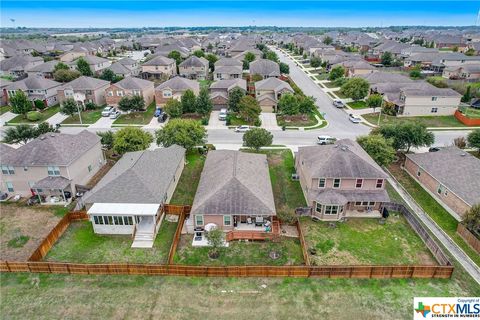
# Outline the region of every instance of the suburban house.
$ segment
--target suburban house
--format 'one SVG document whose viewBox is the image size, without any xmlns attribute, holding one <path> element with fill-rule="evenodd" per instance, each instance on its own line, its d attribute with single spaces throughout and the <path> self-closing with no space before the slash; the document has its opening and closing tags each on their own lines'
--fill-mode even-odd
<svg viewBox="0 0 480 320">
<path fill-rule="evenodd" d="M 87 52 L 83 51 L 76 50 L 74 51 L 69 51 L 64 53 L 59 56 L 59 60 L 65 63 L 67 62 L 71 62 L 81 57 L 85 57 L 87 54 Z"/>
<path fill-rule="evenodd" d="M 404 168 L 414 179 L 448 211 L 458 220 L 462 220 L 466 212 L 474 205 L 480 203 L 480 160 L 467 152 L 454 146 L 450 146 L 435 152 L 430 152 L 414 154 L 406 154 L 406 158 Z"/>
<path fill-rule="evenodd" d="M 15 149 L 2 145 L 2 156 L 0 161 L 2 170 L 1 181 L 1 191 L 12 195 L 19 195 L 25 198 L 36 194 L 42 203 L 53 204 L 64 204 L 71 200 L 71 196 L 76 193 L 76 185 L 85 185 L 102 166 L 105 162 L 99 136 L 86 130 L 84 130 L 77 134 L 47 133 Z"/>
<path fill-rule="evenodd" d="M 240 78 L 242 77 L 243 69 L 243 63 L 237 59 L 229 58 L 223 58 L 215 62 L 215 66 L 213 76 L 213 80 L 220 80 Z"/>
<path fill-rule="evenodd" d="M 95 187 L 84 195 L 83 200 L 95 233 L 99 234 L 130 235 L 134 236 L 132 247 L 152 247 L 153 243 L 162 221 L 161 209 L 162 205 L 169 202 L 179 180 L 185 164 L 185 149 L 176 145 L 165 148 L 160 148 L 153 150 L 146 150 L 126 153 L 122 157 L 98 183 Z"/>
<path fill-rule="evenodd" d="M 11 76 L 16 79 L 25 77 L 27 74 L 27 70 L 36 66 L 40 65 L 44 63 L 43 58 L 24 55 L 20 56 L 14 56 L 0 61 L 0 75 L 7 75 Z"/>
<path fill-rule="evenodd" d="M 61 102 L 69 98 L 73 98 L 78 104 L 83 105 L 86 103 L 90 102 L 100 106 L 106 104 L 105 94 L 105 90 L 110 86 L 110 82 L 103 80 L 90 77 L 82 76 L 70 82 L 65 84 L 58 88 L 58 97 Z"/>
<path fill-rule="evenodd" d="M 175 99 L 180 100 L 184 92 L 188 90 L 192 90 L 196 96 L 200 91 L 200 86 L 198 81 L 184 78 L 177 76 L 164 82 L 155 88 L 155 99 L 157 107 L 162 106 L 170 99 Z"/>
<path fill-rule="evenodd" d="M 383 203 L 391 201 L 385 188 L 387 176 L 369 155 L 355 142 L 346 138 L 331 145 L 324 145 L 300 147 L 296 155 L 295 162 L 296 171 L 299 176 L 302 189 L 308 205 L 312 208 L 311 215 L 321 220 L 340 220 L 344 218 L 368 217 L 382 217 Z"/>
<path fill-rule="evenodd" d="M 156 79 L 167 78 L 167 79 L 174 75 L 178 74 L 177 73 L 175 60 L 162 56 L 157 56 L 142 64 L 141 69 L 142 67 L 142 77 L 145 79 L 152 77 Z"/>
<path fill-rule="evenodd" d="M 262 58 L 263 54 L 263 53 L 261 50 L 257 49 L 249 49 L 245 51 L 237 54 L 232 57 L 232 58 L 242 61 L 245 59 L 245 55 L 248 53 L 251 53 L 255 55 L 255 60 L 260 59 Z"/>
<path fill-rule="evenodd" d="M 456 80 L 460 80 L 458 79 L 465 80 L 474 81 L 480 79 L 480 63 L 478 64 L 465 64 L 460 66 L 452 67 L 447 67 L 443 70 L 442 77 L 449 79 Z"/>
<path fill-rule="evenodd" d="M 28 77 L 32 77 L 37 76 L 49 79 L 53 79 L 53 74 L 55 70 L 55 66 L 60 62 L 56 60 L 52 60 L 35 66 L 27 70 L 27 73 Z"/>
<path fill-rule="evenodd" d="M 137 61 L 133 59 L 129 58 L 123 58 L 112 64 L 107 68 L 111 70 L 118 76 L 123 77 L 131 76 L 135 76 L 139 75 L 140 71 L 140 66 L 139 66 Z"/>
<path fill-rule="evenodd" d="M 111 61 L 107 59 L 103 58 L 93 55 L 87 55 L 83 57 L 80 57 L 85 60 L 88 64 L 92 72 L 98 74 L 100 73 L 111 65 Z M 71 69 L 76 70 L 77 66 L 78 59 L 67 63 Z"/>
<path fill-rule="evenodd" d="M 186 222 L 186 228 L 189 233 L 195 232 L 195 241 L 202 241 L 204 231 L 212 227 L 216 227 L 226 232 L 234 230 L 242 230 L 266 232 L 276 216 L 276 212 L 266 155 L 260 154 L 245 153 L 240 151 L 222 150 L 216 150 L 208 153 L 195 196 L 189 218 Z"/>
<path fill-rule="evenodd" d="M 202 57 L 199 57 L 192 55 L 181 63 L 179 65 L 179 75 L 187 78 L 192 79 L 203 80 L 207 78 L 209 69 L 209 64 L 208 60 Z"/>
<path fill-rule="evenodd" d="M 222 108 L 227 108 L 228 101 L 229 95 L 232 90 L 237 87 L 247 92 L 247 85 L 246 80 L 239 78 L 235 79 L 221 80 L 215 82 L 210 85 L 210 96 L 215 110 L 219 110 Z"/>
<path fill-rule="evenodd" d="M 277 105 L 278 101 L 283 93 L 294 93 L 294 91 L 288 83 L 277 78 L 268 78 L 260 81 L 255 82 L 255 93 L 257 101 L 258 101 L 263 112 L 275 112 Z"/>
<path fill-rule="evenodd" d="M 11 83 L 12 85 L 12 81 L 7 80 L 2 78 L 0 78 L 0 106 L 2 106 L 7 105 L 8 101 L 8 95 L 6 91 L 4 91 L 4 88 L 8 87 Z"/>
<path fill-rule="evenodd" d="M 111 84 L 105 91 L 106 101 L 107 105 L 117 106 L 121 99 L 125 96 L 142 96 L 145 102 L 145 108 L 152 103 L 154 99 L 154 83 L 150 81 L 129 76 L 116 83 Z"/>
<path fill-rule="evenodd" d="M 348 77 L 352 77 L 357 75 L 373 73 L 373 72 L 377 72 L 377 69 L 365 60 L 348 60 L 332 65 L 332 69 L 333 68 L 337 66 L 342 66 L 345 70 L 346 76 Z"/>
<path fill-rule="evenodd" d="M 256 74 L 261 75 L 263 79 L 269 78 L 271 77 L 275 77 L 275 78 L 280 76 L 280 70 L 279 66 L 276 62 L 266 59 L 260 59 L 254 61 L 249 64 L 249 69 L 250 75 L 254 75 Z"/>
<path fill-rule="evenodd" d="M 3 88 L 3 95 L 7 98 L 6 102 L 8 103 L 8 99 L 15 95 L 17 91 L 23 91 L 28 98 L 32 103 L 36 100 L 40 100 L 44 102 L 45 106 L 50 106 L 54 105 L 58 103 L 57 94 L 57 90 L 61 87 L 61 83 L 48 79 L 40 77 L 28 77 L 22 80 L 13 82 Z"/>
</svg>

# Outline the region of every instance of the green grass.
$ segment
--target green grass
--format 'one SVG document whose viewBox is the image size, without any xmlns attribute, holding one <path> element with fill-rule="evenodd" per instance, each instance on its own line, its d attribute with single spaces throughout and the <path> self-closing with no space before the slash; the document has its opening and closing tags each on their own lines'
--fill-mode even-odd
<svg viewBox="0 0 480 320">
<path fill-rule="evenodd" d="M 201 88 L 205 87 L 209 88 L 210 84 L 214 81 L 210 80 L 198 80 L 199 83 Z"/>
<path fill-rule="evenodd" d="M 39 120 L 35 121 L 30 121 L 22 116 L 24 115 L 19 115 L 17 116 L 13 119 L 8 122 L 11 123 L 20 123 L 37 124 L 45 121 L 49 118 L 55 114 L 60 111 L 60 105 L 58 104 L 56 105 L 55 105 L 45 109 L 41 112 L 40 111 L 41 116 Z"/>
<path fill-rule="evenodd" d="M 182 174 L 171 199 L 169 204 L 184 205 L 192 205 L 198 185 L 205 161 L 205 157 L 199 154 L 197 150 L 189 151 L 189 152 L 186 156 L 186 160 L 187 162 L 183 170 Z"/>
<path fill-rule="evenodd" d="M 336 90 L 335 92 L 334 90 L 334 95 L 335 93 L 338 97 L 338 98 L 342 99 L 346 99 L 349 98 L 340 91 L 341 90 Z"/>
<path fill-rule="evenodd" d="M 315 113 L 311 113 L 307 114 L 305 120 L 302 115 L 292 116 L 287 116 L 277 115 L 277 122 L 278 126 L 282 126 L 301 127 L 306 127 L 313 126 L 317 124 L 317 120 L 315 117 Z M 289 120 L 291 121 L 286 121 Z"/>
<path fill-rule="evenodd" d="M 480 266 L 480 255 L 473 250 L 456 232 L 458 221 L 453 217 L 426 191 L 422 188 L 420 184 L 404 171 L 397 166 L 391 165 L 389 170 L 421 207 L 452 239 L 476 264 Z"/>
<path fill-rule="evenodd" d="M 176 264 L 197 265 L 214 265 L 218 266 L 231 265 L 272 265 L 276 266 L 287 265 L 299 265 L 303 264 L 303 256 L 299 240 L 295 238 L 287 238 L 283 237 L 278 240 L 272 241 L 247 242 L 231 241 L 228 247 L 224 247 L 220 248 L 220 256 L 216 259 L 212 259 L 207 255 L 211 248 L 209 247 L 191 247 L 192 235 L 184 235 L 185 239 L 182 239 L 182 244 L 177 250 L 174 260 Z M 268 254 L 272 251 L 276 251 L 281 254 L 278 259 L 271 259 Z"/>
<path fill-rule="evenodd" d="M 327 80 L 329 75 L 328 73 L 321 73 L 323 74 L 316 75 L 315 78 L 319 80 Z"/>
<path fill-rule="evenodd" d="M 11 111 L 11 109 L 12 109 L 10 105 L 5 105 L 7 106 L 1 106 L 0 109 L 0 115 L 1 115 L 7 112 Z"/>
<path fill-rule="evenodd" d="M 7 246 L 11 248 L 21 248 L 27 243 L 30 238 L 29 236 L 21 235 L 19 236 L 14 238 L 8 241 Z"/>
<path fill-rule="evenodd" d="M 461 112 L 466 116 L 470 118 L 476 119 L 480 119 L 480 109 L 477 109 L 469 107 L 467 108 L 461 108 Z"/>
<path fill-rule="evenodd" d="M 52 248 L 45 258 L 45 260 L 49 261 L 81 263 L 156 263 L 161 264 L 166 263 L 171 244 L 176 228 L 177 224 L 164 220 L 156 237 L 153 248 L 130 248 L 133 240 L 130 235 L 99 235 L 94 233 L 91 221 L 73 222 L 62 236 Z"/>
<path fill-rule="evenodd" d="M 100 109 L 100 110 L 81 111 L 82 124 L 92 124 L 102 117 L 101 112 L 102 114 L 102 110 Z M 70 116 L 61 123 L 63 124 L 80 124 L 79 114 L 75 114 L 75 115 Z"/>
<path fill-rule="evenodd" d="M 380 124 L 387 124 L 403 122 L 417 122 L 422 123 L 428 127 L 466 127 L 463 123 L 459 122 L 454 116 L 429 116 L 407 117 L 398 117 L 382 114 Z M 378 113 L 371 113 L 369 114 L 361 115 L 364 119 L 373 124 L 378 124 Z"/>
<path fill-rule="evenodd" d="M 148 106 L 146 111 L 143 111 L 133 112 L 129 114 L 123 114 L 118 117 L 113 123 L 115 125 L 131 124 L 136 125 L 144 125 L 149 124 L 151 120 L 153 117 L 154 112 L 156 108 L 155 101 L 154 101 Z"/>
<path fill-rule="evenodd" d="M 333 82 L 329 81 L 328 82 L 324 82 L 323 85 L 324 85 L 328 88 L 336 88 L 339 86 L 336 86 Z M 325 79 L 323 80 L 328 80 L 328 77 Z"/>
<path fill-rule="evenodd" d="M 330 228 L 328 222 L 316 222 L 307 217 L 302 217 L 301 222 L 308 248 L 317 248 L 317 253 L 310 256 L 310 261 L 316 265 L 360 265 L 364 264 L 383 265 L 391 265 L 424 264 L 433 265 L 437 263 L 421 239 L 413 230 L 403 216 L 392 212 L 384 225 L 379 224 L 378 219 L 350 219 L 346 222 L 336 224 L 336 228 Z"/>
<path fill-rule="evenodd" d="M 348 106 L 353 109 L 364 109 L 368 108 L 365 102 L 366 101 L 353 101 L 355 102 L 351 102 L 347 103 Z"/>
</svg>

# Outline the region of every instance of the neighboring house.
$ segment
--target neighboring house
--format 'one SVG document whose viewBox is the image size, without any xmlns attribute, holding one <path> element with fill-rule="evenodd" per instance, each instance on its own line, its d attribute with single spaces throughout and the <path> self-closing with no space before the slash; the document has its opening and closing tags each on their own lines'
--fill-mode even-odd
<svg viewBox="0 0 480 320">
<path fill-rule="evenodd" d="M 16 79 L 20 79 L 27 76 L 27 70 L 44 63 L 43 58 L 30 56 L 24 55 L 26 56 L 14 56 L 10 58 L 0 61 L 0 75 L 7 75 L 11 76 Z"/>
<path fill-rule="evenodd" d="M 8 95 L 6 91 L 4 91 L 4 88 L 8 87 L 12 82 L 8 80 L 0 78 L 0 106 L 4 106 L 7 105 L 8 101 Z"/>
<path fill-rule="evenodd" d="M 136 60 L 129 58 L 123 58 L 114 63 L 110 66 L 107 68 L 113 71 L 117 76 L 125 77 L 130 76 L 135 76 L 139 75 L 141 69 Z"/>
<path fill-rule="evenodd" d="M 35 100 L 39 100 L 43 101 L 46 106 L 50 106 L 54 105 L 58 103 L 57 90 L 61 87 L 61 83 L 48 79 L 40 77 L 28 77 L 22 80 L 13 82 L 7 86 L 3 89 L 5 98 L 7 96 L 7 103 L 10 98 L 15 95 L 18 90 L 23 91 L 30 101 L 34 102 Z"/>
<path fill-rule="evenodd" d="M 88 55 L 83 57 L 82 57 L 88 64 L 92 72 L 96 74 L 100 74 L 103 70 L 111 66 L 111 61 L 107 59 L 95 56 L 96 55 Z M 68 64 L 72 70 L 76 70 L 77 68 L 78 59 L 76 60 L 68 63 Z"/>
<path fill-rule="evenodd" d="M 312 209 L 312 215 L 322 220 L 339 220 L 349 217 L 382 217 L 383 203 L 391 201 L 385 188 L 387 176 L 369 155 L 355 142 L 346 138 L 331 145 L 300 147 L 296 155 L 295 162 L 296 171 L 300 178 L 300 184 L 308 204 Z"/>
<path fill-rule="evenodd" d="M 276 62 L 266 59 L 260 59 L 254 61 L 249 64 L 249 69 L 250 75 L 254 75 L 256 74 L 261 75 L 263 79 L 269 78 L 271 77 L 275 77 L 275 78 L 280 76 L 280 70 L 279 66 Z"/>
<path fill-rule="evenodd" d="M 208 74 L 209 66 L 209 61 L 202 57 L 200 58 L 195 56 L 191 56 L 179 64 L 179 76 L 186 77 L 190 79 L 194 79 L 203 80 L 207 78 Z"/>
<path fill-rule="evenodd" d="M 106 98 L 106 103 L 109 105 L 118 106 L 119 101 L 125 96 L 143 96 L 145 103 L 146 108 L 153 102 L 154 98 L 154 83 L 150 81 L 132 77 L 129 76 L 116 83 L 112 84 L 107 88 L 105 92 Z"/>
<path fill-rule="evenodd" d="M 95 233 L 100 234 L 135 235 L 132 247 L 152 247 L 163 217 L 160 216 L 162 204 L 169 203 L 183 170 L 185 162 L 185 149 L 176 145 L 165 148 L 125 153 L 122 157 L 98 183 L 95 187 L 84 195 L 83 199 Z"/>
<path fill-rule="evenodd" d="M 28 77 L 34 77 L 36 76 L 45 78 L 50 79 L 54 79 L 53 74 L 55 70 L 55 66 L 60 62 L 57 60 L 52 60 L 50 61 L 49 61 L 33 67 L 27 70 Z"/>
<path fill-rule="evenodd" d="M 263 112 L 275 112 L 279 100 L 282 94 L 287 93 L 294 93 L 294 91 L 288 83 L 277 78 L 268 78 L 260 81 L 255 82 L 255 96 L 261 107 Z"/>
<path fill-rule="evenodd" d="M 261 50 L 257 49 L 251 49 L 247 50 L 232 57 L 235 59 L 242 61 L 245 59 L 245 55 L 248 53 L 251 53 L 255 55 L 255 60 L 261 59 L 263 55 L 263 53 Z"/>
<path fill-rule="evenodd" d="M 228 100 L 230 91 L 237 87 L 240 88 L 246 92 L 247 86 L 246 80 L 239 78 L 238 79 L 220 80 L 215 82 L 210 85 L 210 94 L 211 100 L 214 106 L 214 110 L 219 110 L 222 108 L 226 108 L 228 104 Z"/>
<path fill-rule="evenodd" d="M 162 56 L 157 56 L 142 64 L 141 69 L 142 67 L 142 77 L 145 79 L 152 77 L 156 79 L 169 78 L 177 74 L 176 65 L 175 60 Z"/>
<path fill-rule="evenodd" d="M 474 205 L 480 203 L 480 160 L 476 158 L 467 152 L 454 146 L 443 148 L 440 151 L 414 154 L 406 154 L 404 169 L 416 180 L 443 206 L 458 219 L 463 219 L 466 212 Z"/>
<path fill-rule="evenodd" d="M 358 75 L 367 74 L 375 72 L 377 72 L 377 69 L 365 60 L 346 60 L 348 61 L 341 62 L 334 65 L 331 67 L 333 68 L 337 66 L 341 66 L 345 69 L 347 78 L 348 77 L 352 77 Z"/>
<path fill-rule="evenodd" d="M 72 199 L 67 197 L 69 192 L 71 197 L 76 193 L 76 185 L 85 185 L 105 163 L 99 135 L 83 129 L 79 134 L 48 133 L 41 136 L 16 149 L 7 149 L 0 159 L 2 171 L 1 182 L 1 192 L 7 192 L 11 195 L 19 195 L 26 197 L 37 194 L 43 203 L 51 204 L 68 202 Z"/>
<path fill-rule="evenodd" d="M 243 63 L 237 59 L 229 58 L 223 58 L 214 63 L 214 67 L 213 80 L 221 80 L 241 78 L 243 71 Z"/>
<path fill-rule="evenodd" d="M 200 86 L 198 81 L 188 79 L 177 76 L 161 84 L 155 88 L 155 99 L 157 107 L 162 106 L 170 99 L 180 100 L 182 95 L 188 90 L 192 90 L 196 96 L 200 91 Z"/>
<path fill-rule="evenodd" d="M 480 79 L 480 64 L 465 64 L 465 65 L 454 67 L 446 67 L 443 71 L 442 75 L 444 78 L 458 80 L 465 80 L 474 81 Z"/>
<path fill-rule="evenodd" d="M 85 57 L 87 54 L 87 52 L 83 51 L 71 51 L 63 53 L 59 56 L 59 60 L 66 63 L 68 62 L 72 62 L 77 59 L 81 57 Z"/>
<path fill-rule="evenodd" d="M 265 232 L 265 224 L 271 224 L 276 214 L 274 199 L 266 156 L 262 154 L 255 154 L 238 151 L 222 150 L 216 150 L 208 153 L 195 196 L 189 218 L 186 222 L 187 231 L 191 233 L 195 231 L 195 238 L 200 237 L 207 226 L 215 226 L 226 232 L 234 230 L 244 230 Z"/>
<path fill-rule="evenodd" d="M 90 77 L 82 76 L 74 80 L 61 86 L 58 90 L 58 97 L 61 103 L 68 98 L 73 98 L 78 104 L 83 105 L 88 102 L 91 102 L 99 106 L 106 104 L 105 94 L 105 90 L 110 86 L 110 82 L 103 80 Z"/>
</svg>

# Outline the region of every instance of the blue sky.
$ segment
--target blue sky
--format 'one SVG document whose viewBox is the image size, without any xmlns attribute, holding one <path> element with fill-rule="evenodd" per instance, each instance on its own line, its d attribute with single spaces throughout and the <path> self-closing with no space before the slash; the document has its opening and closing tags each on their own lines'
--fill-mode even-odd
<svg viewBox="0 0 480 320">
<path fill-rule="evenodd" d="M 243 26 L 248 25 L 267 26 L 343 26 L 350 27 L 408 25 L 474 25 L 480 5 L 480 1 L 343 1 L 196 1 L 92 1 L 88 0 L 78 1 L 5 1 L 1 1 L 0 23 L 2 27 L 14 26 L 10 19 L 16 19 L 15 26 L 38 27 L 129 27 L 200 26 Z"/>
</svg>

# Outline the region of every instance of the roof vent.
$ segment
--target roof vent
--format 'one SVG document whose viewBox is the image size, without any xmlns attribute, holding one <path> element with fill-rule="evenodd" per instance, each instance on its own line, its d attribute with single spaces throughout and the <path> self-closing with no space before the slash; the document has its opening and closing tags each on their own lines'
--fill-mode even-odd
<svg viewBox="0 0 480 320">
<path fill-rule="evenodd" d="M 461 153 L 460 156 L 465 157 L 466 155 L 466 153 Z"/>
<path fill-rule="evenodd" d="M 336 144 L 335 143 L 334 148 L 338 148 L 340 146 Z"/>
<path fill-rule="evenodd" d="M 45 138 L 45 136 L 41 136 L 40 139 L 40 140 L 44 140 Z"/>
<path fill-rule="evenodd" d="M 342 151 L 344 151 L 348 150 L 348 146 L 344 145 L 342 145 L 341 148 Z"/>
<path fill-rule="evenodd" d="M 55 137 L 55 135 L 54 134 L 50 134 L 50 137 Z"/>
</svg>

